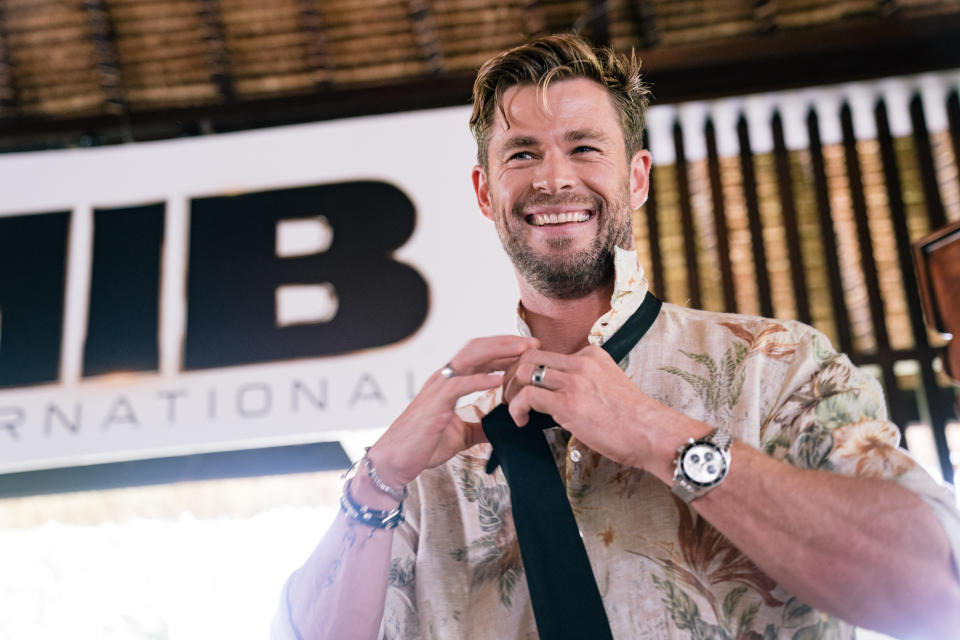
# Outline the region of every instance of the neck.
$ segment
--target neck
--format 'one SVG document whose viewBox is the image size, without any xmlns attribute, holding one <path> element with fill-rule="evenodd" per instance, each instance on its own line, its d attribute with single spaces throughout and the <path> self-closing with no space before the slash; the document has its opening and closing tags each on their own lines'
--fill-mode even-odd
<svg viewBox="0 0 960 640">
<path fill-rule="evenodd" d="M 518 276 L 521 302 L 524 313 L 524 318 L 534 337 L 539 339 L 543 350 L 566 354 L 574 353 L 589 344 L 587 338 L 591 328 L 598 318 L 609 310 L 614 283 L 612 279 L 607 283 L 583 297 L 572 299 L 555 299 L 547 297 L 532 288 L 523 278 Z"/>
</svg>

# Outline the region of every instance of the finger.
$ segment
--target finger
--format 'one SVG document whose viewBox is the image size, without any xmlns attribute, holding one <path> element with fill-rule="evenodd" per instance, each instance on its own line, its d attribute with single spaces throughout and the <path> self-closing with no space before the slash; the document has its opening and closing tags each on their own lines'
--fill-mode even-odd
<svg viewBox="0 0 960 640">
<path fill-rule="evenodd" d="M 528 386 L 533 386 L 552 391 L 560 391 L 568 387 L 571 381 L 571 374 L 556 368 L 546 367 L 542 374 L 540 384 L 534 384 L 532 378 L 538 368 L 527 365 L 520 367 L 512 378 L 505 378 L 504 401 L 508 403 L 521 391 Z M 530 374 L 526 375 L 528 370 Z"/>
<path fill-rule="evenodd" d="M 588 358 L 594 361 L 601 362 L 605 361 L 609 362 L 613 362 L 613 359 L 611 355 L 601 347 L 596 345 L 588 345 L 577 352 L 577 355 Z"/>
<path fill-rule="evenodd" d="M 501 370 L 507 366 L 509 362 L 518 357 L 526 351 L 538 347 L 539 341 L 534 338 L 518 336 L 494 336 L 471 340 L 451 359 L 450 365 L 458 375 Z"/>
<path fill-rule="evenodd" d="M 553 415 L 552 407 L 556 404 L 557 394 L 547 389 L 530 386 L 526 386 L 508 404 L 508 411 L 518 426 L 525 426 L 529 421 L 529 411 L 534 410 Z"/>
<path fill-rule="evenodd" d="M 546 367 L 545 381 L 549 378 L 556 378 L 555 373 L 569 371 L 575 371 L 579 368 L 576 362 L 576 356 L 565 355 L 547 351 L 532 350 L 523 354 L 514 366 L 506 372 L 505 381 L 504 398 L 508 401 L 525 386 L 532 384 L 532 377 L 537 368 L 542 365 Z M 555 388 L 552 384 L 547 383 L 548 388 Z"/>
<path fill-rule="evenodd" d="M 500 372 L 494 372 L 492 373 L 481 373 L 463 376 L 458 376 L 445 380 L 442 386 L 442 394 L 449 400 L 455 401 L 461 397 L 475 392 L 482 391 L 494 388 L 502 384 L 504 375 Z"/>
</svg>

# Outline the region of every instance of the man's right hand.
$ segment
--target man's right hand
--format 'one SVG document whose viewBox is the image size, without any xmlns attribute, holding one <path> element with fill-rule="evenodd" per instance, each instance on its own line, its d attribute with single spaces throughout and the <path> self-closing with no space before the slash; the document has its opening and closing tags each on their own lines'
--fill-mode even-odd
<svg viewBox="0 0 960 640">
<path fill-rule="evenodd" d="M 525 351 L 539 347 L 539 341 L 534 338 L 514 336 L 495 336 L 471 340 L 450 360 L 449 365 L 455 372 L 454 377 L 444 378 L 439 370 L 432 374 L 412 402 L 367 453 L 382 480 L 391 486 L 400 487 L 412 481 L 424 470 L 444 463 L 457 453 L 485 440 L 480 424 L 463 422 L 455 412 L 457 401 L 465 395 L 494 388 L 502 383 L 504 370 L 508 369 Z"/>
</svg>

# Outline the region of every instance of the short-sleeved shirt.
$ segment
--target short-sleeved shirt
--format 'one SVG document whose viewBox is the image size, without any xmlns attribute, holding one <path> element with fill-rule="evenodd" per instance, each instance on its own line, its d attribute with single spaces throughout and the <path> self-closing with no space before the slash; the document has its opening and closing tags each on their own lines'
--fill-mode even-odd
<svg viewBox="0 0 960 640">
<path fill-rule="evenodd" d="M 619 365 L 643 392 L 662 403 L 716 427 L 724 427 L 738 440 L 797 467 L 826 470 L 844 475 L 889 478 L 920 494 L 934 509 L 950 535 L 955 559 L 960 551 L 960 519 L 951 490 L 934 481 L 899 445 L 899 429 L 887 420 L 884 399 L 877 382 L 835 351 L 824 335 L 802 323 L 700 311 L 665 303 L 651 329 Z M 851 638 L 855 630 L 848 624 L 805 605 L 770 578 L 655 476 L 602 457 L 560 428 L 546 430 L 587 550 L 614 636 L 622 639 L 803 638 Z M 460 453 L 443 466 L 424 472 L 414 484 L 406 508 L 409 520 L 396 534 L 382 634 L 385 639 L 533 639 L 537 635 L 511 513 L 509 490 L 499 467 L 491 476 L 483 471 L 491 449 L 486 443 Z M 588 340 L 601 345 L 638 308 L 648 290 L 634 252 L 618 251 L 612 309 L 595 323 Z M 463 419 L 476 421 L 500 402 L 499 393 L 491 393 L 459 411 Z M 520 311 L 520 333 L 529 334 Z"/>
<path fill-rule="evenodd" d="M 960 517 L 952 491 L 932 478 L 899 445 L 899 429 L 888 421 L 879 383 L 834 350 L 826 336 L 799 322 L 700 311 L 665 303 L 652 327 L 619 365 L 645 394 L 693 418 L 728 430 L 734 438 L 794 467 L 825 470 L 843 475 L 892 479 L 917 494 L 932 507 L 950 539 L 955 563 L 960 557 Z M 546 431 L 582 535 L 615 639 L 699 639 L 852 638 L 854 627 L 805 605 L 775 582 L 655 476 L 600 456 L 559 427 Z M 387 640 L 524 640 L 538 638 L 511 512 L 509 489 L 501 470 L 484 472 L 491 446 L 483 444 L 461 452 L 445 464 L 422 473 L 411 486 L 405 509 L 407 520 L 395 534 L 381 637 Z M 587 339 L 602 345 L 638 307 L 647 293 L 647 282 L 634 252 L 617 250 L 611 310 L 596 321 Z M 477 421 L 501 401 L 498 389 L 457 410 L 464 420 Z M 285 638 L 286 612 L 282 607 L 275 620 L 274 638 Z M 519 309 L 519 332 L 530 335 Z"/>
</svg>

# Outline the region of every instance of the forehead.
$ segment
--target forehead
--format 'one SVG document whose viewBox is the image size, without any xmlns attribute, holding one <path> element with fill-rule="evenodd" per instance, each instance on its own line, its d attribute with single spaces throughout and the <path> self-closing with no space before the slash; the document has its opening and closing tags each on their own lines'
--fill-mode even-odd
<svg viewBox="0 0 960 640">
<path fill-rule="evenodd" d="M 606 88 L 591 79 L 578 78 L 553 81 L 544 93 L 536 85 L 521 85 L 512 87 L 503 94 L 503 104 L 506 120 L 500 110 L 496 110 L 489 143 L 493 146 L 509 137 L 531 134 L 535 137 L 577 130 L 596 129 L 602 131 L 614 139 L 622 140 L 622 133 L 613 100 Z"/>
</svg>

